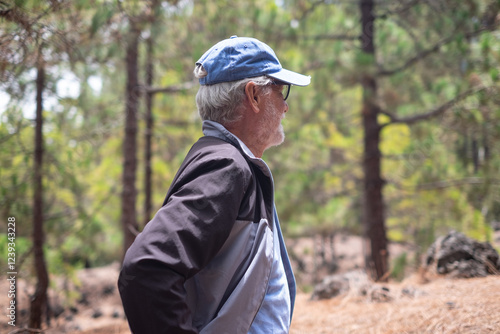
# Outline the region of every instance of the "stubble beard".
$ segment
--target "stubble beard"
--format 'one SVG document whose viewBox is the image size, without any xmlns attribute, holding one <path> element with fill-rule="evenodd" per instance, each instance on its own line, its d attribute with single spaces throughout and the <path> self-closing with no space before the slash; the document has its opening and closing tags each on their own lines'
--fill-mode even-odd
<svg viewBox="0 0 500 334">
<path fill-rule="evenodd" d="M 280 145 L 284 142 L 285 136 L 283 125 L 282 126 L 281 122 L 285 117 L 285 113 L 281 113 L 275 106 L 270 103 L 266 104 L 266 113 L 262 123 L 261 127 L 263 131 L 263 138 L 266 138 L 266 146 L 267 148 Z M 279 118 L 279 123 L 277 127 L 276 123 Z"/>
</svg>

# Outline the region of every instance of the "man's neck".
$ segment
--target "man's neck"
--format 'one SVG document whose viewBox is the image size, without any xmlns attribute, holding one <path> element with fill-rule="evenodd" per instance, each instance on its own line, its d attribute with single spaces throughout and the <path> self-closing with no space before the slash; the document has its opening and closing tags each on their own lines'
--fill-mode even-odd
<svg viewBox="0 0 500 334">
<path fill-rule="evenodd" d="M 242 123 L 245 121 L 241 121 L 225 126 L 228 131 L 229 131 L 241 140 L 250 150 L 256 158 L 261 158 L 266 148 L 263 144 L 259 143 L 260 136 L 258 131 L 253 127 Z"/>
</svg>

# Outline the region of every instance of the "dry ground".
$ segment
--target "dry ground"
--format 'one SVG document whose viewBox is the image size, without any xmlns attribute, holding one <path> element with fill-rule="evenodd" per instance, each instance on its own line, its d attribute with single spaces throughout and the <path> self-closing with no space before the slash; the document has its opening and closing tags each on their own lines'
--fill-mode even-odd
<svg viewBox="0 0 500 334">
<path fill-rule="evenodd" d="M 382 285 L 388 289 L 388 301 L 378 303 L 368 296 L 361 296 L 351 292 L 328 300 L 314 301 L 310 300 L 310 294 L 300 292 L 297 297 L 292 326 L 290 334 L 351 333 L 369 334 L 396 333 L 500 333 L 500 276 L 492 276 L 481 278 L 453 280 L 435 276 L 424 284 L 418 275 L 414 275 L 400 283 L 391 283 Z M 78 274 L 79 286 L 73 286 L 71 282 L 60 281 L 52 294 L 53 304 L 59 303 L 67 310 L 45 330 L 47 334 L 71 333 L 80 334 L 115 334 L 130 333 L 121 306 L 116 285 L 118 273 L 118 263 L 107 267 L 82 270 Z M 18 329 L 6 325 L 7 279 L 1 278 L 0 285 L 0 333 L 10 333 Z M 31 289 L 24 280 L 18 279 L 18 325 L 23 323 L 22 309 L 26 310 Z M 65 304 L 61 291 L 65 288 L 70 291 L 74 289 L 85 292 L 85 296 L 74 297 L 73 301 Z M 338 248 L 352 252 L 357 244 L 357 238 L 348 242 L 344 239 L 337 243 Z M 357 267 L 356 261 L 348 254 L 341 255 L 349 265 L 341 264 L 340 268 Z M 69 311 L 69 306 L 73 306 L 73 311 Z"/>
<path fill-rule="evenodd" d="M 364 297 L 345 295 L 328 300 L 311 301 L 308 294 L 300 293 L 297 298 L 291 334 L 313 334 L 342 333 L 378 334 L 429 333 L 500 333 L 500 276 L 491 276 L 486 278 L 452 280 L 441 278 L 426 284 L 399 283 L 386 285 L 394 298 L 388 302 L 373 302 Z M 124 320 L 108 319 L 81 319 L 89 329 L 82 331 L 74 331 L 70 333 L 91 334 L 119 334 L 130 333 Z M 402 291 L 406 288 L 413 292 L 413 296 L 404 295 Z"/>
<path fill-rule="evenodd" d="M 393 300 L 386 302 L 374 302 L 365 297 L 345 295 L 322 301 L 310 301 L 308 295 L 300 294 L 297 299 L 291 334 L 352 333 L 371 334 L 394 333 L 392 334 L 416 333 L 500 333 L 500 276 L 491 276 L 484 278 L 454 280 L 439 278 L 426 284 L 417 284 L 411 280 L 402 283 L 385 285 L 389 290 Z M 402 292 L 409 291 L 408 295 Z"/>
<path fill-rule="evenodd" d="M 491 276 L 486 278 L 479 278 L 464 280 L 450 280 L 442 278 L 424 285 L 403 283 L 387 285 L 394 296 L 392 301 L 380 303 L 370 301 L 365 297 L 357 297 L 346 295 L 323 301 L 311 301 L 308 294 L 298 294 L 291 334 L 307 334 L 350 333 L 374 334 L 391 333 L 395 334 L 412 333 L 500 333 L 500 276 Z M 119 334 L 130 333 L 125 323 L 117 322 L 107 326 L 75 333 L 86 334 Z M 413 297 L 401 294 L 403 288 L 413 289 L 414 293 Z"/>
</svg>

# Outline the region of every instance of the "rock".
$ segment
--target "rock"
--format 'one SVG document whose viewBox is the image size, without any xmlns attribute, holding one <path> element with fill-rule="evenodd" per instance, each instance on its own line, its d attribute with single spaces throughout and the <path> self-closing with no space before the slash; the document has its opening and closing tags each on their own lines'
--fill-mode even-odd
<svg viewBox="0 0 500 334">
<path fill-rule="evenodd" d="M 427 295 L 425 291 L 418 289 L 412 286 L 408 286 L 401 289 L 401 296 L 412 298 L 420 297 L 426 295 Z"/>
<path fill-rule="evenodd" d="M 341 274 L 331 275 L 324 278 L 323 281 L 316 286 L 311 297 L 312 300 L 328 299 L 347 292 L 353 289 L 357 295 L 366 295 L 370 282 L 366 273 L 360 270 L 356 270 Z"/>
<path fill-rule="evenodd" d="M 70 330 L 71 329 L 77 332 L 80 331 L 81 331 L 81 327 L 79 325 L 75 324 L 76 325 L 70 326 Z"/>
<path fill-rule="evenodd" d="M 61 305 L 57 303 L 57 304 L 54 305 L 50 307 L 51 312 L 53 317 L 57 319 L 65 310 Z"/>
<path fill-rule="evenodd" d="M 435 268 L 437 273 L 457 278 L 485 277 L 489 274 L 498 274 L 500 271 L 500 257 L 496 250 L 487 242 L 482 243 L 467 237 L 463 234 L 452 230 L 448 235 L 438 238 L 431 246 L 427 252 L 425 264 L 427 268 Z"/>
<path fill-rule="evenodd" d="M 401 290 L 402 295 L 405 296 L 412 298 L 415 296 L 415 289 L 411 287 L 411 288 L 406 287 Z"/>
<path fill-rule="evenodd" d="M 92 315 L 92 318 L 96 319 L 102 316 L 103 314 L 101 310 L 99 309 L 95 309 Z"/>
<path fill-rule="evenodd" d="M 454 309 L 456 307 L 456 303 L 454 302 L 448 301 L 450 302 L 446 302 L 446 304 L 449 310 Z"/>
<path fill-rule="evenodd" d="M 110 284 L 103 287 L 102 292 L 103 295 L 106 296 L 112 295 L 115 291 L 115 286 L 114 284 Z"/>
<path fill-rule="evenodd" d="M 115 309 L 112 314 L 112 318 L 118 318 L 120 317 L 120 313 L 119 311 Z"/>
<path fill-rule="evenodd" d="M 77 301 L 79 304 L 87 306 L 90 305 L 89 299 L 89 293 L 87 292 L 82 292 L 79 300 Z"/>
<path fill-rule="evenodd" d="M 336 296 L 349 290 L 349 283 L 347 279 L 341 275 L 332 275 L 324 278 L 322 282 L 316 286 L 312 295 L 311 299 L 315 300 L 328 299 Z"/>
<path fill-rule="evenodd" d="M 390 289 L 384 286 L 381 286 L 373 285 L 369 293 L 369 297 L 370 301 L 375 302 L 388 302 L 392 300 L 393 299 L 390 293 Z"/>
</svg>

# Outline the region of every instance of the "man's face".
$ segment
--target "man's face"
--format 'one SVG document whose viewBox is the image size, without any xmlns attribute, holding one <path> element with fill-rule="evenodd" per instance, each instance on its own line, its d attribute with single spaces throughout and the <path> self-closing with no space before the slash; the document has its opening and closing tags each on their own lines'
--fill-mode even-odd
<svg viewBox="0 0 500 334">
<path fill-rule="evenodd" d="M 280 145 L 284 140 L 285 136 L 283 127 L 281 122 L 288 110 L 288 105 L 285 100 L 284 102 L 283 91 L 284 86 L 280 85 L 270 85 L 270 93 L 266 95 L 266 99 L 264 105 L 264 112 L 261 125 L 263 130 L 262 134 L 266 140 L 267 147 Z"/>
</svg>

